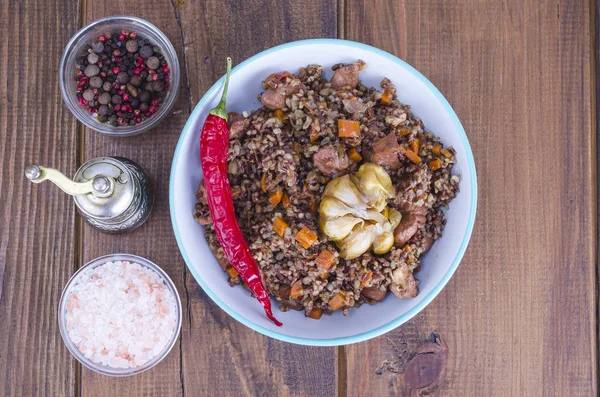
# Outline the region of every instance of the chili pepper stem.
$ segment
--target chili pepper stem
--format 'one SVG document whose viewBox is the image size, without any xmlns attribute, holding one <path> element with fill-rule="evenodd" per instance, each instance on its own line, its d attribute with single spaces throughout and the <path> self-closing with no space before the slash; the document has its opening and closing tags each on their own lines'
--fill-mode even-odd
<svg viewBox="0 0 600 397">
<path fill-rule="evenodd" d="M 222 118 L 227 121 L 228 119 L 228 115 L 226 109 L 226 99 L 228 88 L 229 83 L 232 64 L 232 60 L 229 56 L 227 59 L 227 70 L 225 82 L 220 102 L 216 107 L 210 110 L 209 114 Z"/>
</svg>

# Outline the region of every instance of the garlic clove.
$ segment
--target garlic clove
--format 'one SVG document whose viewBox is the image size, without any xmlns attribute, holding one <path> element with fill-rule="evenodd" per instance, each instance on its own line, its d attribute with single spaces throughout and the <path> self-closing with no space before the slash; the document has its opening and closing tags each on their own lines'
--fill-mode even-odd
<svg viewBox="0 0 600 397">
<path fill-rule="evenodd" d="M 351 233 L 354 227 L 358 224 L 363 224 L 364 222 L 362 219 L 351 216 L 344 216 L 339 218 L 329 219 L 321 219 L 320 223 L 321 229 L 324 234 L 328 238 L 333 241 L 339 241 L 343 239 Z"/>
</svg>

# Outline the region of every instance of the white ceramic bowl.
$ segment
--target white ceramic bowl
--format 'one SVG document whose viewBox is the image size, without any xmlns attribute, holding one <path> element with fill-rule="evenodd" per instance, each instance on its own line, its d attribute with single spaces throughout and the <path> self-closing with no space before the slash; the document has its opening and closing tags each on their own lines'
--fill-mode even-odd
<svg viewBox="0 0 600 397">
<path fill-rule="evenodd" d="M 339 311 L 330 316 L 325 315 L 318 321 L 306 318 L 303 312 L 291 311 L 283 313 L 278 310 L 279 305 L 273 300 L 274 314 L 284 325 L 278 328 L 266 318 L 260 304 L 242 287 L 231 288 L 226 281 L 226 277 L 207 245 L 202 228 L 197 224 L 192 215 L 196 199 L 194 194 L 202 177 L 199 155 L 200 131 L 209 110 L 217 104 L 224 81 L 223 77 L 212 86 L 198 104 L 184 127 L 174 155 L 170 183 L 170 204 L 173 227 L 182 254 L 192 274 L 207 294 L 224 310 L 237 320 L 249 327 L 270 337 L 298 344 L 330 346 L 359 342 L 378 336 L 395 328 L 414 316 L 432 301 L 447 283 L 457 268 L 469 242 L 475 218 L 477 195 L 476 171 L 472 153 L 465 131 L 455 113 L 444 97 L 427 79 L 411 66 L 391 54 L 365 44 L 333 39 L 317 39 L 288 43 L 262 52 L 237 65 L 232 72 L 226 110 L 236 112 L 249 111 L 261 107 L 257 97 L 262 90 L 261 81 L 271 73 L 286 70 L 294 72 L 300 67 L 313 63 L 324 65 L 326 79 L 332 77 L 331 66 L 339 62 L 350 63 L 362 58 L 368 65 L 360 76 L 364 85 L 378 87 L 382 77 L 388 77 L 396 86 L 400 101 L 411 105 L 412 112 L 422 119 L 427 130 L 439 136 L 445 144 L 455 147 L 457 162 L 453 170 L 461 176 L 460 191 L 447 212 L 447 224 L 443 235 L 422 259 L 422 270 L 415 276 L 420 280 L 418 297 L 412 299 L 400 300 L 389 294 L 383 302 L 350 310 L 346 317 Z"/>
</svg>

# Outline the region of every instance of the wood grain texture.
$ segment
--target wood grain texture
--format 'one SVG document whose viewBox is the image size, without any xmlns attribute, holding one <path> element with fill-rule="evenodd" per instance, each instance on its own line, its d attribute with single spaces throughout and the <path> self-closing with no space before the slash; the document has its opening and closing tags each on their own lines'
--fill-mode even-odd
<svg viewBox="0 0 600 397">
<path fill-rule="evenodd" d="M 183 353 L 183 378 L 186 393 L 191 392 L 199 395 L 254 396 L 334 396 L 337 389 L 337 372 L 336 349 L 297 346 L 267 338 L 237 323 L 210 301 L 188 272 L 186 280 L 188 295 L 188 323 L 183 330 L 183 345 L 192 347 Z M 186 51 L 185 63 L 188 67 L 190 104 L 195 105 L 206 91 L 225 71 L 225 57 L 231 56 L 236 64 L 263 50 L 285 42 L 312 37 L 333 37 L 336 33 L 336 4 L 332 1 L 234 1 L 224 2 L 211 0 L 202 2 L 186 1 L 178 10 Z"/>
<path fill-rule="evenodd" d="M 207 88 L 223 74 L 225 64 L 219 61 L 230 55 L 238 62 L 263 49 L 292 39 L 323 35 L 327 28 L 330 36 L 335 34 L 335 4 L 326 2 L 319 7 L 308 6 L 309 2 L 259 4 L 259 2 L 235 1 L 224 4 L 213 1 L 161 1 L 151 4 L 142 0 L 114 2 L 89 2 L 87 9 L 87 22 L 108 15 L 134 13 L 159 27 L 175 45 L 183 71 L 179 99 L 173 110 L 183 110 L 182 114 L 170 116 L 155 129 L 141 136 L 123 139 L 106 137 L 87 130 L 83 139 L 85 159 L 103 155 L 121 155 L 136 161 L 148 170 L 155 182 L 156 194 L 153 213 L 147 223 L 135 232 L 115 237 L 101 234 L 85 225 L 83 236 L 85 261 L 106 253 L 125 252 L 141 255 L 159 264 L 171 277 L 178 287 L 185 313 L 181 341 L 163 362 L 148 372 L 132 378 L 115 380 L 97 375 L 87 370 L 82 371 L 82 395 L 98 396 L 107 395 L 234 395 L 329 396 L 336 393 L 336 368 L 335 349 L 305 348 L 268 339 L 246 328 L 227 315 L 207 297 L 187 270 L 178 250 L 170 222 L 168 202 L 168 184 L 172 156 L 181 130 L 192 108 Z M 319 16 L 309 24 L 294 7 L 310 8 Z M 248 21 L 263 21 L 268 19 L 269 23 L 254 25 L 252 35 L 237 27 Z M 236 25 L 224 23 L 228 17 L 236 21 Z"/>
<path fill-rule="evenodd" d="M 347 396 L 447 395 L 484 396 L 588 396 L 597 394 L 596 277 L 596 143 L 594 123 L 593 11 L 587 1 L 439 1 L 433 0 L 386 2 L 378 0 L 366 6 L 359 0 L 346 0 L 345 25 L 346 38 L 374 45 L 402 57 L 426 75 L 446 96 L 464 125 L 474 151 L 479 180 L 479 208 L 471 243 L 457 273 L 435 301 L 416 318 L 386 336 L 347 348 Z M 420 349 L 432 347 L 432 342 L 446 348 L 442 373 L 433 384 L 418 391 L 410 387 L 405 370 Z"/>
<path fill-rule="evenodd" d="M 61 100 L 58 79 L 58 67 L 62 50 L 78 26 L 79 13 L 78 2 L 49 1 L 42 3 L 23 1 L 16 3 L 2 2 L 0 6 L 0 35 L 4 38 L 0 43 L 0 220 L 0 396 L 56 396 L 73 395 L 75 388 L 75 362 L 62 342 L 58 328 L 56 310 L 62 289 L 75 269 L 74 240 L 75 209 L 72 199 L 49 183 L 34 186 L 23 176 L 26 165 L 36 163 L 55 167 L 70 175 L 76 171 L 76 150 L 78 143 L 75 120 Z"/>
</svg>

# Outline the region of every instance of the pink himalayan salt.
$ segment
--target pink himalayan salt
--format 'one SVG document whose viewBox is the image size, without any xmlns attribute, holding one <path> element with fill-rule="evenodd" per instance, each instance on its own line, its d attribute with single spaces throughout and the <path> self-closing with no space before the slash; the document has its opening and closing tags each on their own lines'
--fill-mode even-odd
<svg viewBox="0 0 600 397">
<path fill-rule="evenodd" d="M 176 330 L 177 316 L 176 299 L 161 277 L 153 270 L 135 263 L 125 261 L 108 262 L 83 272 L 66 300 L 66 327 L 70 339 L 85 356 L 95 363 L 115 368 L 134 368 L 142 365 L 159 354 L 172 339 Z"/>
</svg>

